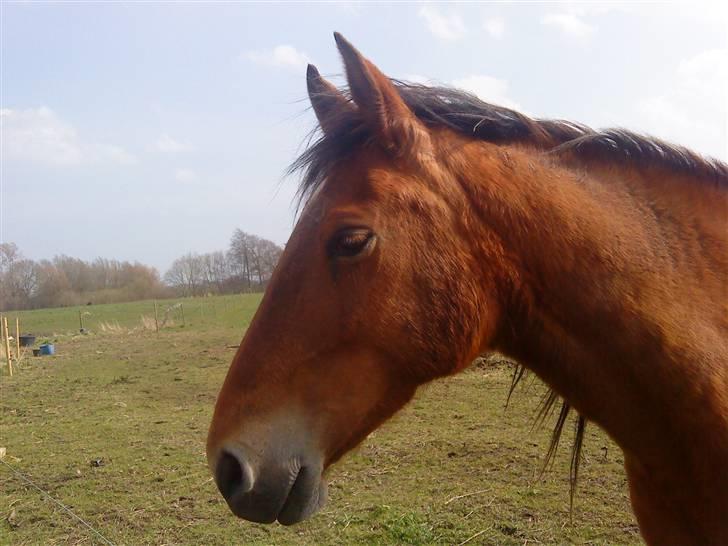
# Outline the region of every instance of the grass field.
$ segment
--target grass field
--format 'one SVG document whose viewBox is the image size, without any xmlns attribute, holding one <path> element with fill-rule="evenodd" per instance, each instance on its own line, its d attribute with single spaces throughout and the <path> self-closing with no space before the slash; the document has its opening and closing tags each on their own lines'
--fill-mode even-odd
<svg viewBox="0 0 728 546">
<path fill-rule="evenodd" d="M 253 295 L 183 300 L 184 324 L 177 307 L 159 335 L 142 327 L 142 316 L 153 317 L 153 302 L 83 307 L 88 334 L 78 334 L 78 308 L 19 312 L 24 330 L 56 342 L 56 357 L 25 358 L 14 377 L 0 376 L 0 446 L 8 449 L 4 460 L 63 503 L 114 544 L 462 544 L 637 544 L 641 542 L 629 506 L 621 453 L 595 426 L 587 430 L 581 474 L 572 521 L 569 515 L 568 454 L 569 430 L 553 467 L 539 478 L 549 430 L 532 431 L 533 417 L 542 392 L 540 385 L 528 382 L 516 391 L 507 411 L 503 409 L 512 370 L 505 366 L 476 366 L 461 375 L 424 387 L 412 404 L 330 472 L 330 500 L 320 514 L 294 527 L 256 525 L 233 518 L 216 489 L 207 470 L 204 452 L 205 437 L 215 398 L 234 351 L 261 297 Z M 0 544 L 101 544 L 102 540 L 0 464 Z M 160 315 L 177 301 L 160 302 Z"/>
</svg>

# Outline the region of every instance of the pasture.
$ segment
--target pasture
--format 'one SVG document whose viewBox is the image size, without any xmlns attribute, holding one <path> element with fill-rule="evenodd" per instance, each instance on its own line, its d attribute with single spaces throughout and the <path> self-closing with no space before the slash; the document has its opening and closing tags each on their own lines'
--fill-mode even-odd
<svg viewBox="0 0 728 546">
<path fill-rule="evenodd" d="M 185 325 L 177 319 L 158 333 L 141 327 L 141 316 L 153 317 L 152 302 L 82 307 L 88 334 L 78 334 L 78 308 L 19 312 L 24 330 L 56 342 L 57 356 L 40 358 L 26 357 L 12 379 L 3 369 L 0 387 L 0 446 L 8 448 L 4 460 L 67 506 L 115 544 L 635 544 L 641 543 L 629 505 L 621 452 L 597 427 L 587 428 L 580 479 L 573 514 L 570 520 L 568 471 L 571 431 L 568 425 L 553 467 L 539 476 L 551 429 L 531 430 L 543 387 L 530 379 L 517 388 L 506 411 L 504 405 L 513 368 L 502 362 L 480 363 L 458 376 L 426 386 L 403 412 L 374 434 L 329 473 L 329 501 L 320 514 L 294 527 L 263 526 L 234 519 L 212 481 L 205 460 L 205 438 L 216 396 L 237 345 L 259 302 L 259 294 L 184 300 Z M 97 544 L 100 539 L 0 464 L 0 544 Z M 161 312 L 176 302 L 159 302 Z"/>
</svg>

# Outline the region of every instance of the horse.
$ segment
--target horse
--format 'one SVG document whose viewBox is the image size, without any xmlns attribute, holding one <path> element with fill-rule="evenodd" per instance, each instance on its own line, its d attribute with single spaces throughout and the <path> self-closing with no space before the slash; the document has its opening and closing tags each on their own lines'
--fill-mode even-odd
<svg viewBox="0 0 728 546">
<path fill-rule="evenodd" d="M 255 522 L 294 524 L 314 514 L 326 500 L 325 471 L 411 400 L 420 385 L 461 372 L 479 355 L 495 350 L 512 358 L 546 383 L 580 418 L 604 429 L 623 451 L 631 503 L 643 537 L 648 544 L 728 544 L 728 165 L 681 147 L 621 129 L 594 130 L 574 122 L 534 119 L 510 109 L 491 105 L 456 89 L 409 84 L 388 78 L 337 32 L 334 36 L 346 70 L 348 92 L 335 88 L 310 64 L 307 71 L 308 94 L 322 134 L 291 167 L 302 173 L 297 221 L 259 307 L 232 362 L 217 400 L 207 440 L 207 460 L 219 489 L 234 515 Z"/>
</svg>

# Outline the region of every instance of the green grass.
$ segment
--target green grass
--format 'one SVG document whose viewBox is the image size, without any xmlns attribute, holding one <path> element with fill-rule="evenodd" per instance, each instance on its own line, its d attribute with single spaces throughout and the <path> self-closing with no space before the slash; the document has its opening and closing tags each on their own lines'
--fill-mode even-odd
<svg viewBox="0 0 728 546">
<path fill-rule="evenodd" d="M 552 469 L 539 478 L 549 431 L 532 431 L 533 416 L 542 391 L 537 383 L 518 388 L 507 412 L 503 408 L 511 373 L 505 366 L 477 366 L 458 376 L 426 386 L 400 415 L 368 438 L 363 445 L 329 472 L 330 498 L 320 515 L 291 528 L 253 524 L 233 518 L 211 480 L 204 456 L 205 437 L 216 396 L 234 351 L 227 346 L 238 344 L 260 298 L 252 295 L 185 300 L 186 325 L 176 323 L 157 334 L 140 328 L 141 315 L 154 316 L 152 302 L 91 306 L 87 335 L 77 334 L 78 308 L 22 312 L 23 330 L 55 338 L 57 356 L 25 359 L 14 377 L 0 376 L 0 446 L 7 448 L 6 460 L 117 544 L 457 544 L 477 534 L 468 544 L 635 544 L 640 542 L 629 506 L 621 453 L 598 429 L 588 428 L 573 520 L 569 516 L 568 445 L 563 446 Z M 0 544 L 100 544 L 90 532 L 0 464 Z M 95 325 L 116 320 L 123 328 L 103 334 Z"/>
<path fill-rule="evenodd" d="M 32 333 L 38 336 L 51 337 L 61 334 L 78 333 L 80 328 L 79 315 L 81 313 L 85 328 L 98 333 L 103 331 L 103 327 L 117 325 L 123 328 L 138 328 L 142 326 L 141 318 L 145 317 L 153 324 L 155 311 L 153 299 L 127 303 L 91 305 L 26 311 L 11 311 L 4 313 L 13 325 L 16 315 L 20 320 L 22 333 Z M 172 323 L 176 326 L 220 326 L 235 327 L 242 331 L 249 323 L 261 299 L 262 294 L 245 294 L 198 298 L 181 298 L 157 301 L 159 323 L 163 322 L 166 310 Z"/>
</svg>

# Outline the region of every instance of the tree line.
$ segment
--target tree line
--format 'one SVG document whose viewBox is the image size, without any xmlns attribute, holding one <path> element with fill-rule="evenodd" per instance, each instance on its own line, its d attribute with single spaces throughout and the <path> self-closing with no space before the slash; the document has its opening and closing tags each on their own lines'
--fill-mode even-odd
<svg viewBox="0 0 728 546">
<path fill-rule="evenodd" d="M 89 303 L 111 303 L 164 296 L 168 289 L 161 283 L 157 269 L 140 263 L 99 258 L 90 262 L 63 255 L 56 256 L 51 260 L 36 261 L 25 258 L 14 243 L 1 243 L 0 248 L 0 310 L 71 306 Z"/>
<path fill-rule="evenodd" d="M 51 260 L 35 261 L 24 257 L 15 243 L 0 243 L 0 310 L 25 309 L 82 305 L 93 303 L 112 303 L 157 298 L 258 291 L 264 290 L 283 249 L 269 240 L 235 229 L 228 250 L 201 254 L 189 253 L 175 260 L 162 278 L 154 267 L 135 262 L 112 260 L 98 258 L 90 262 L 59 254 Z"/>
<path fill-rule="evenodd" d="M 217 251 L 204 254 L 189 253 L 175 260 L 164 276 L 164 280 L 167 285 L 175 288 L 180 295 L 190 296 L 208 293 L 227 293 L 259 291 L 263 290 L 269 280 L 282 252 L 282 248 L 270 241 L 236 228 L 227 251 Z"/>
</svg>

